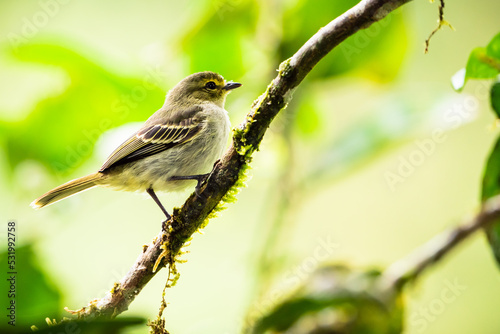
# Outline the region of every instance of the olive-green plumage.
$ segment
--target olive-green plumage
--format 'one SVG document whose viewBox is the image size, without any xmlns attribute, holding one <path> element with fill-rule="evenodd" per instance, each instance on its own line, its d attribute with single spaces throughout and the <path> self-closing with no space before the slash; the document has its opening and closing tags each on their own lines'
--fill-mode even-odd
<svg viewBox="0 0 500 334">
<path fill-rule="evenodd" d="M 238 83 L 226 82 L 222 76 L 212 72 L 200 72 L 189 76 L 178 83 L 167 95 L 164 105 L 147 120 L 141 128 L 115 150 L 104 163 L 98 172 L 68 182 L 48 192 L 32 202 L 31 206 L 37 209 L 53 203 L 72 195 L 95 186 L 109 187 L 117 190 L 134 191 L 147 191 L 157 203 L 169 219 L 168 214 L 156 197 L 154 190 L 167 191 L 181 190 L 192 184 L 189 180 L 199 180 L 202 175 L 210 172 L 213 164 L 221 155 L 226 145 L 230 127 L 229 119 L 224 106 L 226 96 L 232 89 L 242 86 Z"/>
</svg>

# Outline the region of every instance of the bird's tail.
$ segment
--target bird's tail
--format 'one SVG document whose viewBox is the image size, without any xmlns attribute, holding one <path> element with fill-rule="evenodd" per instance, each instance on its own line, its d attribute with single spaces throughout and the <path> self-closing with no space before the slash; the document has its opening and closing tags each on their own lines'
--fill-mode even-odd
<svg viewBox="0 0 500 334">
<path fill-rule="evenodd" d="M 104 174 L 98 172 L 68 182 L 53 189 L 49 191 L 34 201 L 30 204 L 34 209 L 38 209 L 58 201 L 75 194 L 93 187 L 97 185 L 96 181 L 104 177 Z"/>
</svg>

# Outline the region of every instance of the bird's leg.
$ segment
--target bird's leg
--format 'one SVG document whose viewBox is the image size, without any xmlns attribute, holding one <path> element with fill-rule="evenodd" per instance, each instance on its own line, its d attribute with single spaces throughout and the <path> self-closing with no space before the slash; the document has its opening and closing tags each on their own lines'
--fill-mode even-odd
<svg viewBox="0 0 500 334">
<path fill-rule="evenodd" d="M 205 174 L 192 175 L 184 176 L 173 176 L 169 178 L 169 181 L 188 180 L 196 180 L 197 184 L 195 188 L 195 192 L 198 197 L 200 197 L 200 194 L 201 186 L 206 179 L 207 179 L 210 174 L 211 173 L 209 173 Z"/>
<path fill-rule="evenodd" d="M 165 224 L 169 219 L 170 221 L 171 217 L 158 198 L 152 188 L 148 188 L 146 191 L 152 198 L 155 202 L 160 208 L 165 215 L 167 219 L 163 222 L 162 227 L 165 231 Z"/>
</svg>

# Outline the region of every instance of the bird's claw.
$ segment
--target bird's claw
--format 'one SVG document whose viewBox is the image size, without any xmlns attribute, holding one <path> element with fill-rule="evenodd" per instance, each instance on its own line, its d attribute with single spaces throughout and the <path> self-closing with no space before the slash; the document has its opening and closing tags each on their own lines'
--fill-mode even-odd
<svg viewBox="0 0 500 334">
<path fill-rule="evenodd" d="M 197 185 L 195 188 L 195 194 L 198 198 L 202 199 L 204 197 L 201 192 L 202 188 L 202 187 Z"/>
<path fill-rule="evenodd" d="M 204 197 L 201 192 L 202 191 L 204 187 L 203 186 L 206 181 L 210 175 L 211 174 L 208 174 L 204 175 L 197 180 L 197 184 L 195 188 L 195 193 L 198 198 L 202 198 Z"/>
<path fill-rule="evenodd" d="M 201 192 L 199 191 L 201 191 L 200 187 L 196 186 L 195 189 L 195 195 L 199 198 L 203 197 L 201 196 Z"/>
</svg>

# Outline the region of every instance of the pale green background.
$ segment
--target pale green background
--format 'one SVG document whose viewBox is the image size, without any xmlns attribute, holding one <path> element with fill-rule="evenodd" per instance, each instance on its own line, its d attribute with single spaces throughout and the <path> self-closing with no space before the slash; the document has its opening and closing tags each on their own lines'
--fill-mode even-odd
<svg viewBox="0 0 500 334">
<path fill-rule="evenodd" d="M 274 280 L 276 286 L 286 283 L 291 271 L 308 272 L 320 239 L 333 241 L 336 245 L 328 259 L 357 266 L 385 266 L 403 257 L 433 236 L 475 212 L 479 206 L 480 182 L 485 159 L 498 134 L 492 127 L 494 120 L 486 95 L 478 93 L 488 82 L 470 82 L 463 93 L 475 97 L 479 103 L 474 116 L 455 130 L 440 120 L 450 105 L 445 103 L 432 112 L 428 97 L 438 95 L 463 100 L 450 86 L 450 77 L 464 66 L 471 48 L 485 45 L 498 32 L 500 4 L 493 0 L 447 2 L 445 17 L 457 30 L 444 29 L 435 35 L 427 55 L 423 55 L 423 42 L 436 25 L 437 5 L 421 0 L 404 6 L 397 15 L 404 15 L 408 49 L 399 73 L 393 81 L 383 83 L 368 79 L 355 71 L 336 79 L 313 85 L 322 99 L 315 102 L 321 105 L 323 128 L 339 133 L 356 126 L 357 122 L 372 115 L 377 105 L 385 106 L 384 100 L 396 95 L 403 100 L 410 96 L 413 109 L 422 119 L 404 135 L 398 134 L 397 119 L 394 126 L 394 142 L 376 152 L 368 159 L 311 187 L 294 213 L 293 226 L 283 244 L 283 270 Z M 10 171 L 0 136 L 0 197 L 3 221 L 14 218 L 18 223 L 20 244 L 36 240 L 36 250 L 43 267 L 64 294 L 63 305 L 76 309 L 101 296 L 126 272 L 144 245 L 157 233 L 163 215 L 147 196 L 96 189 L 39 211 L 34 211 L 27 205 L 37 196 L 61 182 L 97 170 L 109 150 L 98 148 L 95 155 L 64 179 L 53 175 L 35 161 L 25 162 Z M 166 327 L 173 333 L 237 333 L 243 324 L 246 311 L 256 302 L 255 281 L 256 250 L 260 248 L 269 213 L 265 195 L 278 175 L 284 143 L 272 127 L 253 162 L 248 185 L 218 218 L 211 221 L 201 236 L 197 233 L 183 258 L 189 261 L 179 266 L 181 278 L 176 287 L 167 291 Z M 221 3 L 237 7 L 244 1 L 143 1 L 100 2 L 74 0 L 64 4 L 35 37 L 64 36 L 61 40 L 75 46 L 86 56 L 120 72 L 141 77 L 146 69 L 159 66 L 165 75 L 160 84 L 166 90 L 190 72 L 182 50 L 172 47 L 178 36 Z M 481 232 L 476 234 L 407 290 L 407 333 L 500 333 L 500 275 Z M 0 57 L 0 119 L 19 120 L 27 116 L 36 101 L 64 88 L 66 77 L 59 69 L 15 61 L 5 50 Z M 227 104 L 233 127 L 242 120 L 251 103 L 266 87 L 268 80 L 259 74 L 276 67 L 278 63 L 262 63 L 267 49 L 261 39 L 273 28 L 273 9 L 267 8 L 269 14 L 261 17 L 262 30 L 253 39 L 241 41 L 254 56 L 247 54 L 244 74 L 239 78 L 225 77 L 243 82 L 244 86 L 230 95 Z M 392 191 L 385 179 L 385 172 L 397 170 L 400 157 L 408 157 L 417 148 L 413 140 L 429 138 L 434 129 L 446 129 L 445 138 L 415 171 Z M 25 17 L 30 18 L 41 8 L 38 2 L 3 0 L 0 4 L 0 42 L 8 47 L 7 32 L 19 33 Z M 166 275 L 162 270 L 132 303 L 128 314 L 151 317 L 156 315 Z M 322 137 L 314 135 L 296 140 L 297 174 L 310 158 L 309 147 L 321 144 Z M 441 299 L 448 282 L 456 281 L 466 287 L 449 303 L 426 319 L 424 313 Z M 162 199 L 170 207 L 181 204 L 188 193 L 177 195 L 162 195 Z M 232 15 L 230 10 L 220 16 L 221 22 Z M 222 51 L 217 57 L 213 62 L 224 61 Z M 42 128 L 33 140 L 44 134 Z M 268 6 L 280 6 L 279 0 Z M 259 77 L 259 85 L 251 83 Z"/>
</svg>

